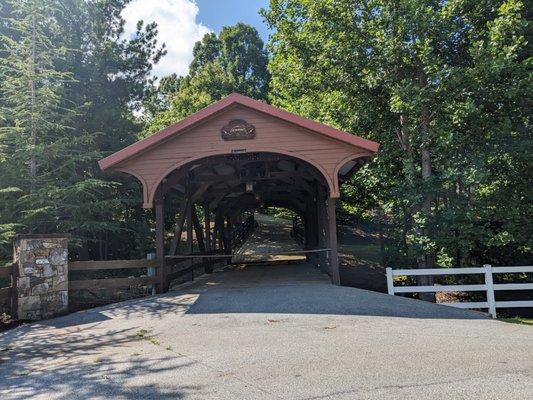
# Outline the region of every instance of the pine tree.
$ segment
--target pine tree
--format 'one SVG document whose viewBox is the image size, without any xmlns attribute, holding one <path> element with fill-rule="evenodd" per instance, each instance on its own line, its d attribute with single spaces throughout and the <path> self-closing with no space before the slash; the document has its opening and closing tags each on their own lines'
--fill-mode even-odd
<svg viewBox="0 0 533 400">
<path fill-rule="evenodd" d="M 28 168 L 20 170 L 21 189 L 25 189 L 25 182 L 29 182 L 29 193 L 34 193 L 41 184 L 39 171 L 41 158 L 48 143 L 50 132 L 67 128 L 72 113 L 62 100 L 62 87 L 65 82 L 72 79 L 72 73 L 56 70 L 55 65 L 58 60 L 65 57 L 67 49 L 60 44 L 54 43 L 54 37 L 59 34 L 59 29 L 52 15 L 56 5 L 52 1 L 25 0 L 8 2 L 12 8 L 12 16 L 7 19 L 7 30 L 12 32 L 12 35 L 2 35 L 1 39 L 3 56 L 1 61 L 3 106 L 0 110 L 0 115 L 5 124 L 0 130 L 4 145 L 16 146 L 16 152 L 11 155 Z"/>
<path fill-rule="evenodd" d="M 1 137 L 0 147 L 4 156 L 0 158 L 0 239 L 7 245 L 14 233 L 49 232 L 72 233 L 74 241 L 71 254 L 76 257 L 95 258 L 110 256 L 139 257 L 149 244 L 150 235 L 146 213 L 139 207 L 139 190 L 131 180 L 105 175 L 98 169 L 98 160 L 136 140 L 141 127 L 132 112 L 145 98 L 154 81 L 149 75 L 153 64 L 165 53 L 157 43 L 156 25 L 139 23 L 136 35 L 130 39 L 122 39 L 124 21 L 120 15 L 128 1 L 110 1 L 87 2 L 82 0 L 63 2 L 58 0 L 34 1 L 24 0 L 20 2 L 11 2 L 1 10 L 5 22 L 0 28 L 2 40 L 0 74 Z M 9 247 L 5 246 L 1 256 L 9 256 Z"/>
</svg>

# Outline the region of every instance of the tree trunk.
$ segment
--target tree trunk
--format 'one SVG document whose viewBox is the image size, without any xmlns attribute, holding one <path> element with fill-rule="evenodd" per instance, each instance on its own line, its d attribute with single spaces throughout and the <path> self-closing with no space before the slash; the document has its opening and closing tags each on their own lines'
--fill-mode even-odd
<svg viewBox="0 0 533 400">
<path fill-rule="evenodd" d="M 427 185 L 432 176 L 431 159 L 431 153 L 429 147 L 429 139 L 428 135 L 429 121 L 430 120 L 428 107 L 424 104 L 421 110 L 420 132 L 422 141 L 421 152 L 421 172 L 422 180 L 425 185 L 424 190 L 424 198 L 421 210 L 426 220 L 431 213 L 431 210 L 433 197 L 430 190 L 427 190 Z M 417 257 L 418 269 L 434 268 L 435 260 L 435 255 L 431 252 L 420 252 Z M 429 286 L 434 284 L 432 276 L 419 276 L 418 281 L 419 285 Z M 420 293 L 420 299 L 435 302 L 435 293 Z M 426 222 L 421 232 L 422 236 L 432 238 L 431 231 Z M 420 86 L 425 85 L 425 76 L 422 74 L 420 78 Z"/>
<path fill-rule="evenodd" d="M 404 154 L 404 172 L 408 185 L 411 188 L 413 196 L 415 191 L 415 166 L 410 137 L 408 115 L 400 114 L 400 133 L 399 138 Z M 429 120 L 427 109 L 423 109 L 422 114 L 421 132 L 423 141 L 423 145 L 421 151 L 422 178 L 425 182 L 431 178 L 431 173 L 430 152 L 427 143 L 427 131 Z M 417 265 L 418 269 L 431 268 L 434 264 L 433 257 L 419 251 L 416 257 Z M 418 238 L 428 233 L 426 229 L 422 229 L 416 222 L 412 222 L 413 226 L 412 229 L 414 236 Z M 413 221 L 412 215 L 417 212 L 418 206 L 406 208 L 406 217 L 403 221 Z M 431 200 L 427 195 L 420 209 L 426 214 L 431 210 Z M 418 285 L 432 285 L 434 280 L 430 277 L 422 276 L 417 279 Z M 435 297 L 434 293 L 421 293 L 420 298 L 427 301 L 435 301 Z"/>
<path fill-rule="evenodd" d="M 36 107 L 36 84 L 35 80 L 36 76 L 36 29 L 35 25 L 36 23 L 34 14 L 32 17 L 32 48 L 30 72 L 31 78 L 29 83 L 29 87 L 31 99 L 31 111 L 30 134 L 29 165 L 30 163 L 30 193 L 32 194 L 35 192 L 36 184 L 37 167 L 35 150 L 36 142 L 36 123 L 35 119 Z"/>
</svg>

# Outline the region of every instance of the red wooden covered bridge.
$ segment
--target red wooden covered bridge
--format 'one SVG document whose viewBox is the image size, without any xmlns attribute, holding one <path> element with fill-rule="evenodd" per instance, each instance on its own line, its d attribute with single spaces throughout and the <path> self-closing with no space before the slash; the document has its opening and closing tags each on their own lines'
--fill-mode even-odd
<svg viewBox="0 0 533 400">
<path fill-rule="evenodd" d="M 346 180 L 367 160 L 377 152 L 379 144 L 298 116 L 239 94 L 232 94 L 227 97 L 174 124 L 101 160 L 99 164 L 103 171 L 123 172 L 133 175 L 142 183 L 145 209 L 155 207 L 156 223 L 156 257 L 158 261 L 159 291 L 165 291 L 169 284 L 170 269 L 183 229 L 187 226 L 189 243 L 186 256 L 192 253 L 192 230 L 196 233 L 200 255 L 207 257 L 233 252 L 232 233 L 245 222 L 244 214 L 257 208 L 272 206 L 289 208 L 302 218 L 304 227 L 304 245 L 307 250 L 321 250 L 311 259 L 330 275 L 333 283 L 340 284 L 338 261 L 335 206 L 339 193 L 339 185 Z M 166 240 L 164 211 L 170 209 L 176 217 L 172 239 Z M 180 193 L 181 204 L 167 204 L 173 199 L 172 192 Z M 205 224 L 201 224 L 198 213 L 201 208 Z"/>
</svg>

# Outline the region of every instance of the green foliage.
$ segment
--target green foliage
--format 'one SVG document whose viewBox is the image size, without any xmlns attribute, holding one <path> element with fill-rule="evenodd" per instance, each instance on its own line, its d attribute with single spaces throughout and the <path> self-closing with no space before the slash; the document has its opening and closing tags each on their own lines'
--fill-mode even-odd
<svg viewBox="0 0 533 400">
<path fill-rule="evenodd" d="M 530 33 L 524 2 L 515 0 L 478 2 L 458 0 L 445 2 L 404 0 L 395 2 L 343 0 L 338 1 L 272 0 L 264 16 L 274 31 L 269 45 L 272 56 L 269 66 L 272 75 L 270 100 L 276 105 L 380 142 L 380 154 L 343 187 L 341 207 L 345 219 L 373 219 L 384 224 L 388 241 L 387 255 L 393 262 L 412 266 L 416 255 L 419 265 L 461 265 L 488 262 L 508 264 L 531 261 L 531 169 L 528 158 L 532 151 L 530 116 L 532 88 L 530 46 L 525 39 Z"/>
<path fill-rule="evenodd" d="M 267 94 L 269 78 L 267 67 L 268 59 L 264 44 L 255 28 L 238 22 L 235 26 L 224 27 L 218 37 L 213 33 L 206 34 L 203 39 L 195 44 L 193 52 L 194 57 L 190 65 L 189 75 L 179 78 L 174 75 L 163 79 L 157 91 L 153 92 L 144 105 L 150 116 L 146 135 L 160 130 L 224 97 L 233 92 L 237 92 L 258 99 L 265 99 Z"/>
<path fill-rule="evenodd" d="M 531 27 L 525 2 L 517 0 L 384 1 L 380 0 L 272 0 L 263 15 L 273 29 L 268 54 L 255 28 L 241 23 L 223 28 L 219 35 L 210 33 L 195 45 L 188 76 L 165 76 L 157 86 L 149 73 L 166 51 L 157 41 L 157 25 L 139 23 L 134 37 L 122 39 L 124 22 L 120 15 L 128 0 L 63 1 L 55 0 L 11 0 L 0 3 L 0 258 L 9 256 L 12 236 L 24 232 L 72 232 L 79 258 L 137 258 L 153 244 L 148 215 L 139 206 L 142 191 L 132 178 L 101 174 L 96 163 L 99 159 L 236 91 L 374 140 L 382 144 L 378 155 L 342 186 L 341 222 L 372 220 L 386 241 L 382 258 L 395 266 L 418 265 L 518 264 L 531 261 L 532 231 L 531 111 Z"/>
<path fill-rule="evenodd" d="M 515 317 L 511 318 L 499 318 L 499 320 L 504 322 L 517 324 L 522 325 L 526 325 L 533 326 L 533 319 L 529 318 Z"/>
<path fill-rule="evenodd" d="M 68 232 L 72 234 L 80 258 L 125 257 L 134 257 L 151 243 L 146 217 L 139 207 L 139 192 L 136 182 L 102 174 L 96 164 L 99 159 L 135 141 L 141 128 L 132 115 L 148 95 L 153 81 L 149 76 L 152 66 L 164 53 L 164 48 L 157 45 L 155 24 L 138 24 L 138 30 L 132 39 L 122 40 L 123 22 L 120 14 L 127 1 L 105 0 L 90 2 L 81 1 L 62 2 L 55 0 L 9 1 L 0 11 L 3 23 L 0 28 L 0 154 L 0 258 L 9 256 L 11 238 L 16 233 Z"/>
</svg>

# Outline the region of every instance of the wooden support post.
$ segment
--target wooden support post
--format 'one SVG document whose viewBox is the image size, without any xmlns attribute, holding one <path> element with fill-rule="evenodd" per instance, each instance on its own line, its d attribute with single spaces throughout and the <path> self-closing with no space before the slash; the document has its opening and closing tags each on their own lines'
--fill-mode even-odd
<svg viewBox="0 0 533 400">
<path fill-rule="evenodd" d="M 329 247 L 329 242 L 327 234 L 327 216 L 325 208 L 325 202 L 326 194 L 324 188 L 320 185 L 316 183 L 316 202 L 317 224 L 317 239 L 319 248 L 324 248 Z M 322 272 L 326 273 L 329 269 L 327 266 L 328 262 L 328 258 L 326 253 L 319 253 L 318 262 L 319 262 L 319 266 Z"/>
<path fill-rule="evenodd" d="M 206 203 L 203 208 L 204 212 L 205 232 L 205 238 L 206 250 L 209 254 L 211 251 L 212 246 L 211 239 L 211 216 L 210 211 Z"/>
<path fill-rule="evenodd" d="M 192 211 L 192 205 L 190 201 L 189 201 L 187 205 L 188 206 L 186 210 L 187 228 L 187 253 L 192 255 L 193 251 L 193 232 Z"/>
<path fill-rule="evenodd" d="M 226 254 L 231 254 L 232 252 L 232 244 L 233 246 L 232 239 L 233 229 L 232 225 L 232 221 L 230 217 L 228 215 L 226 224 L 227 226 L 227 241 Z"/>
<path fill-rule="evenodd" d="M 193 204 L 192 209 L 192 217 L 193 225 L 198 245 L 199 249 L 201 253 L 205 253 L 206 252 L 206 248 L 204 240 L 203 231 L 199 221 L 195 206 Z"/>
<path fill-rule="evenodd" d="M 336 199 L 334 198 L 328 197 L 327 201 L 328 221 L 329 242 L 330 252 L 330 272 L 332 283 L 336 285 L 340 285 L 340 280 L 339 265 L 337 235 L 336 212 Z"/>
<path fill-rule="evenodd" d="M 212 245 L 212 251 L 215 252 L 217 251 L 217 244 L 219 227 L 218 216 L 215 215 L 215 221 L 213 230 Z"/>
<path fill-rule="evenodd" d="M 166 282 L 165 260 L 164 241 L 164 202 L 162 196 L 158 196 L 155 201 L 156 237 L 156 258 L 158 261 L 158 269 L 159 283 L 157 287 L 156 286 L 156 291 L 160 293 L 166 291 L 167 289 L 168 282 Z"/>
<path fill-rule="evenodd" d="M 175 227 L 174 231 L 174 235 L 171 242 L 169 254 L 172 256 L 176 254 L 180 242 L 184 224 L 186 217 L 186 211 L 188 207 L 188 203 L 190 202 L 190 197 L 187 197 L 183 202 L 180 211 Z"/>
<path fill-rule="evenodd" d="M 204 206 L 204 212 L 205 232 L 205 236 L 206 252 L 211 254 L 211 227 L 210 212 L 207 202 Z M 205 273 L 213 273 L 213 264 L 208 258 L 205 262 Z"/>
</svg>

